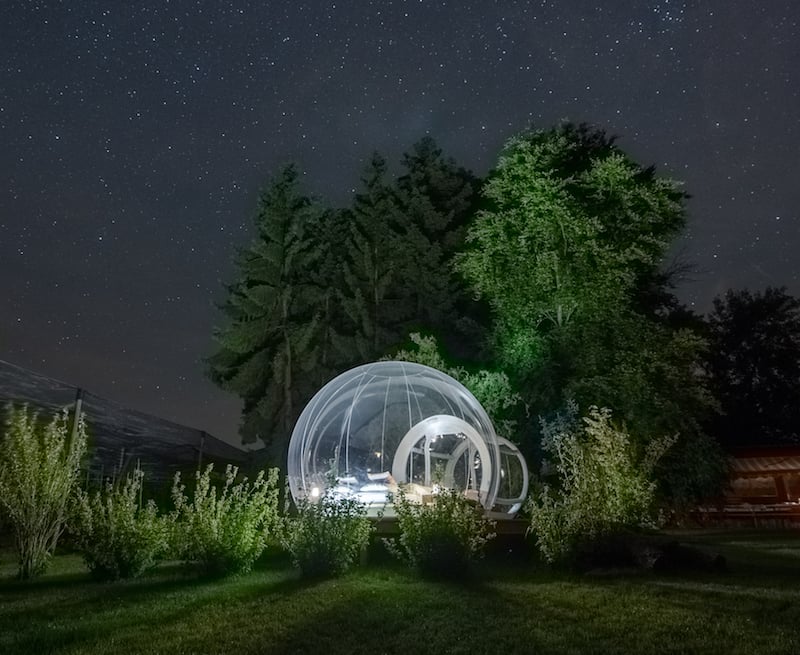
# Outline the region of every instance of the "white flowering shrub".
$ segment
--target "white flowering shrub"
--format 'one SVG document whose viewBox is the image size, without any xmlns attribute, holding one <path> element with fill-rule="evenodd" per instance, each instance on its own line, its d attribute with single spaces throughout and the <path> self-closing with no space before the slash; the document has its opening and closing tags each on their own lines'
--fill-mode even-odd
<svg viewBox="0 0 800 655">
<path fill-rule="evenodd" d="M 251 484 L 246 478 L 237 483 L 238 468 L 227 466 L 223 484 L 220 489 L 211 482 L 213 463 L 203 472 L 197 471 L 195 488 L 191 500 L 185 493 L 185 486 L 180 483 L 180 474 L 176 474 L 172 489 L 172 496 L 175 507 L 172 517 L 174 527 L 173 538 L 174 551 L 178 558 L 199 565 L 203 572 L 210 575 L 222 575 L 246 572 L 263 552 L 270 540 L 275 538 L 279 524 L 278 505 L 278 470 L 260 471 Z"/>
<path fill-rule="evenodd" d="M 315 502 L 304 500 L 299 503 L 297 516 L 286 520 L 281 542 L 304 577 L 318 577 L 339 575 L 355 564 L 367 547 L 373 530 L 372 523 L 366 513 L 366 506 L 355 499 L 334 497 L 329 491 Z"/>
<path fill-rule="evenodd" d="M 92 575 L 99 579 L 112 579 L 136 577 L 154 566 L 168 553 L 170 529 L 167 518 L 160 515 L 153 500 L 142 506 L 141 495 L 144 473 L 138 468 L 119 485 L 108 484 L 102 489 L 92 494 L 79 490 L 70 529 Z"/>
<path fill-rule="evenodd" d="M 656 483 L 653 473 L 656 464 L 675 441 L 676 437 L 665 437 L 652 440 L 644 448 L 635 442 L 624 428 L 612 423 L 610 410 L 591 407 L 587 416 L 579 422 L 574 404 L 569 406 L 567 414 L 551 422 L 542 421 L 543 448 L 550 458 L 547 464 L 558 477 L 558 487 L 543 484 L 539 492 L 531 496 L 527 508 L 531 516 L 530 529 L 544 558 L 551 562 L 567 558 L 580 543 L 592 541 L 619 531 L 656 526 L 657 519 L 655 511 Z"/>
<path fill-rule="evenodd" d="M 81 461 L 86 449 L 86 434 L 84 422 L 79 418 L 73 432 L 69 415 L 66 410 L 58 414 L 47 424 L 39 423 L 37 414 L 29 412 L 27 407 L 15 408 L 8 406 L 4 434 L 0 442 L 0 509 L 13 530 L 19 562 L 18 576 L 25 580 L 44 572 L 65 526 L 70 504 L 75 492 Z"/>
<path fill-rule="evenodd" d="M 470 501 L 459 490 L 443 489 L 434 495 L 432 503 L 418 504 L 411 501 L 400 491 L 393 499 L 400 534 L 399 538 L 383 540 L 392 554 L 416 569 L 422 574 L 430 577 L 453 578 L 462 576 L 467 573 L 473 561 L 482 556 L 486 543 L 494 537 L 494 522 L 486 519 L 480 506 Z"/>
</svg>

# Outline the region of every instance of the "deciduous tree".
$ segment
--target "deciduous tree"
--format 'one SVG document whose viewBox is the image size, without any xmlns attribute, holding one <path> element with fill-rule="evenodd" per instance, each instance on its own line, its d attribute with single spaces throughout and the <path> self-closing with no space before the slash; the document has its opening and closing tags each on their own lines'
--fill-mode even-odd
<svg viewBox="0 0 800 655">
<path fill-rule="evenodd" d="M 663 305 L 658 268 L 672 241 L 685 223 L 681 186 L 632 161 L 602 130 L 567 124 L 551 130 L 527 132 L 509 141 L 483 190 L 485 204 L 468 230 L 468 248 L 457 260 L 460 269 L 480 295 L 491 304 L 494 315 L 493 343 L 501 366 L 511 374 L 534 413 L 550 414 L 571 397 L 583 407 L 598 405 L 612 408 L 636 438 L 647 440 L 663 434 L 681 434 L 669 457 L 681 461 L 697 442 L 709 445 L 700 428 L 700 420 L 712 403 L 701 378 L 696 372 L 704 341 L 687 330 L 679 331 L 653 309 L 645 309 L 644 296 Z M 681 495 L 700 492 L 701 478 L 681 482 Z"/>
<path fill-rule="evenodd" d="M 714 300 L 714 308 L 708 319 L 710 347 L 705 364 L 714 392 L 720 403 L 721 414 L 711 426 L 719 441 L 729 447 L 746 445 L 797 442 L 800 438 L 800 300 L 788 294 L 785 288 L 767 288 L 762 292 L 730 291 Z"/>
</svg>

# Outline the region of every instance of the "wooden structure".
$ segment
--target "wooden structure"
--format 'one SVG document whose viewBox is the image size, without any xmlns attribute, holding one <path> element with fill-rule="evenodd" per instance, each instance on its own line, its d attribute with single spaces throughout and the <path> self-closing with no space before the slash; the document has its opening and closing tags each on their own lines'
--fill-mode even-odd
<svg viewBox="0 0 800 655">
<path fill-rule="evenodd" d="M 800 527 L 800 446 L 794 446 L 750 448 L 737 451 L 731 455 L 729 462 L 729 482 L 725 494 L 716 507 L 703 507 L 698 509 L 698 518 L 705 522 L 736 526 L 777 527 Z"/>
<path fill-rule="evenodd" d="M 794 447 L 749 449 L 737 452 L 731 459 L 730 468 L 730 490 L 727 497 L 734 502 L 756 504 L 771 504 L 791 502 L 800 503 L 800 446 Z"/>
</svg>

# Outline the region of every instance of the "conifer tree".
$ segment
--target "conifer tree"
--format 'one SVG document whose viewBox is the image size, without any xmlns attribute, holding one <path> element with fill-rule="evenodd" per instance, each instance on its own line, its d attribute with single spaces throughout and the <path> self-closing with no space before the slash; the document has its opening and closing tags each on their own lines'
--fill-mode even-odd
<svg viewBox="0 0 800 655">
<path fill-rule="evenodd" d="M 343 236 L 347 234 L 350 227 L 350 213 L 344 209 L 319 211 L 310 224 L 310 239 L 313 252 L 313 264 L 307 272 L 311 283 L 310 298 L 315 308 L 316 328 L 313 340 L 316 364 L 310 377 L 311 386 L 315 389 L 319 388 L 337 374 L 355 364 L 357 360 L 354 356 L 351 342 L 346 337 L 347 316 L 342 301 L 342 291 L 345 287 L 346 255 L 346 242 Z"/>
<path fill-rule="evenodd" d="M 244 402 L 241 435 L 245 443 L 259 438 L 279 449 L 288 438 L 294 421 L 309 390 L 301 374 L 312 369 L 316 361 L 314 338 L 318 331 L 319 319 L 310 271 L 318 255 L 311 247 L 310 228 L 320 220 L 321 209 L 299 192 L 295 167 L 289 165 L 282 170 L 259 198 L 255 221 L 256 235 L 252 244 L 239 252 L 236 262 L 241 277 L 228 288 L 228 296 L 221 308 L 229 322 L 215 333 L 219 348 L 208 360 L 210 376 L 221 387 L 238 395 Z"/>
<path fill-rule="evenodd" d="M 478 182 L 473 175 L 445 156 L 432 138 L 426 137 L 416 143 L 403 158 L 404 174 L 397 180 L 394 224 L 403 245 L 400 271 L 403 282 L 401 292 L 405 334 L 421 327 L 438 333 L 450 351 L 459 352 L 457 341 L 463 340 L 465 333 L 475 332 L 475 324 L 466 316 L 474 310 L 469 301 L 469 295 L 453 267 L 454 256 L 463 246 L 467 223 L 475 208 Z"/>
<path fill-rule="evenodd" d="M 343 274 L 344 283 L 339 296 L 349 324 L 348 336 L 355 363 L 371 361 L 385 354 L 390 347 L 397 344 L 404 335 L 400 322 L 402 309 L 399 291 L 407 282 L 398 276 L 400 259 L 406 244 L 402 243 L 398 232 L 391 222 L 395 212 L 395 200 L 391 188 L 386 181 L 386 160 L 375 152 L 362 177 L 362 191 L 355 196 L 349 215 L 349 225 Z"/>
</svg>

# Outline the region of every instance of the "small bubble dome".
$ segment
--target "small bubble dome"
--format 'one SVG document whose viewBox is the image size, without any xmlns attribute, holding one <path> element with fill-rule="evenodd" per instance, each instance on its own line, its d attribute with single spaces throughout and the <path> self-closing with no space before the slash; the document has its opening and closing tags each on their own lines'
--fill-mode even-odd
<svg viewBox="0 0 800 655">
<path fill-rule="evenodd" d="M 489 510 L 494 506 L 500 483 L 501 450 L 491 421 L 478 401 L 462 384 L 442 372 L 420 364 L 394 361 L 383 361 L 360 366 L 343 373 L 324 386 L 311 400 L 300 415 L 290 440 L 287 465 L 290 490 L 295 501 L 315 499 L 326 493 L 358 499 L 372 509 L 384 509 L 391 493 L 401 490 L 412 500 L 425 503 L 440 488 L 457 488 Z"/>
</svg>

